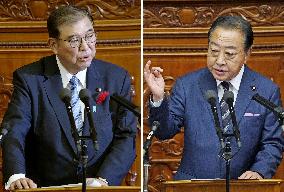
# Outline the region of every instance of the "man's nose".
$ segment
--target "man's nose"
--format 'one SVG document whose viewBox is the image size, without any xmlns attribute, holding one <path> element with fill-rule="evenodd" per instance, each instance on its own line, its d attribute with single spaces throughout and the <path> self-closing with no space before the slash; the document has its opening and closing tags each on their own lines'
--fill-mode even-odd
<svg viewBox="0 0 284 192">
<path fill-rule="evenodd" d="M 83 38 L 81 38 L 81 43 L 80 41 L 79 49 L 82 51 L 88 49 L 88 45 L 85 39 Z"/>
<path fill-rule="evenodd" d="M 225 55 L 222 51 L 218 54 L 216 62 L 217 65 L 224 65 L 226 63 L 225 60 L 226 62 Z"/>
</svg>

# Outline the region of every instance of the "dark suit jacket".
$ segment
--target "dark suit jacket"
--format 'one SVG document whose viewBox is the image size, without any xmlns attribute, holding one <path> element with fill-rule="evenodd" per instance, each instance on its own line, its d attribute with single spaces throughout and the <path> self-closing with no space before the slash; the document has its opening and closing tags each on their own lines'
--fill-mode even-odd
<svg viewBox="0 0 284 192">
<path fill-rule="evenodd" d="M 65 105 L 60 99 L 59 94 L 63 87 L 59 69 L 56 63 L 55 55 L 43 58 L 35 63 L 25 66 L 15 71 L 13 78 L 14 91 L 3 121 L 9 123 L 9 131 L 4 140 L 3 147 L 4 178 L 5 182 L 12 174 L 25 173 L 27 177 L 31 178 L 40 186 L 57 185 L 80 182 L 80 175 L 82 175 L 82 167 L 78 166 L 77 150 L 71 132 L 71 128 Z M 98 60 L 93 60 L 92 64 L 87 70 L 86 83 L 89 90 L 92 94 L 91 106 L 95 106 L 96 109 L 93 114 L 99 147 L 99 151 L 95 151 L 92 140 L 87 140 L 88 152 L 87 177 L 93 177 L 100 176 L 108 180 L 110 185 L 119 185 L 131 166 L 135 158 L 135 144 L 136 120 L 130 112 L 120 109 L 115 105 L 109 106 L 109 97 L 103 104 L 99 105 L 95 103 L 96 96 L 96 87 L 110 92 L 110 94 L 116 93 L 130 99 L 130 79 L 128 73 L 123 69 L 115 65 Z M 84 135 L 89 134 L 89 126 L 88 121 L 85 117 L 84 130 Z"/>
<path fill-rule="evenodd" d="M 167 139 L 173 137 L 184 126 L 184 147 L 181 162 L 175 177 L 176 180 L 198 178 L 225 178 L 225 161 L 218 156 L 220 151 L 220 144 L 215 129 L 212 111 L 204 95 L 207 90 L 213 90 L 217 93 L 216 81 L 207 68 L 185 75 L 177 80 L 170 98 L 163 101 L 160 107 L 156 108 L 151 108 L 150 113 L 151 121 L 158 120 L 161 124 L 160 129 L 157 130 L 156 135 L 159 139 Z M 235 104 L 235 112 L 240 131 L 242 144 L 241 150 L 238 152 L 231 162 L 231 177 L 235 179 L 248 170 L 256 171 L 266 178 L 271 178 L 275 172 L 277 167 L 282 159 L 283 143 L 282 131 L 274 114 L 256 102 L 251 99 L 254 94 L 258 93 L 277 105 L 281 105 L 279 89 L 272 81 L 245 67 L 240 87 Z M 232 137 L 231 142 L 233 154 L 237 151 L 237 145 L 235 139 Z M 219 115 L 219 120 L 221 123 L 220 111 L 220 107 L 217 100 Z"/>
</svg>

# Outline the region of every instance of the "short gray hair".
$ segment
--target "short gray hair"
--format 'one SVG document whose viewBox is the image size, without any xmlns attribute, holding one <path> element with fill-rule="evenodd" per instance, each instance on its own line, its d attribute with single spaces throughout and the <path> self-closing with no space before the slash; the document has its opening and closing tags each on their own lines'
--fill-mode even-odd
<svg viewBox="0 0 284 192">
<path fill-rule="evenodd" d="M 67 24 L 74 23 L 86 17 L 88 17 L 91 22 L 92 23 L 93 23 L 93 19 L 91 14 L 88 10 L 76 7 L 71 5 L 66 5 L 68 6 L 61 6 L 53 11 L 51 13 L 47 20 L 47 25 L 49 36 L 50 37 L 54 38 L 58 38 L 60 36 L 59 32 L 58 27 L 63 24 Z"/>
</svg>

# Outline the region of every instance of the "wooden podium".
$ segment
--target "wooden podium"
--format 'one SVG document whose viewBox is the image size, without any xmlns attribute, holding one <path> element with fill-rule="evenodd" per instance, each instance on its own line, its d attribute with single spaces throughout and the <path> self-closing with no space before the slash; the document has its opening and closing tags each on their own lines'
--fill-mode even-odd
<svg viewBox="0 0 284 192">
<path fill-rule="evenodd" d="M 184 192 L 188 191 L 193 192 L 225 192 L 226 190 L 226 181 L 224 180 L 184 180 L 180 181 L 168 181 L 163 183 L 162 186 L 162 192 Z M 283 180 L 275 179 L 264 179 L 262 180 L 231 180 L 230 183 L 230 192 L 280 192 L 280 185 L 282 181 Z"/>
<path fill-rule="evenodd" d="M 109 186 L 107 187 L 87 187 L 87 192 L 140 192 L 141 188 L 142 187 L 136 186 Z M 81 192 L 83 188 L 79 187 L 62 187 L 60 188 L 42 188 L 23 190 L 16 190 L 14 191 L 21 192 Z"/>
</svg>

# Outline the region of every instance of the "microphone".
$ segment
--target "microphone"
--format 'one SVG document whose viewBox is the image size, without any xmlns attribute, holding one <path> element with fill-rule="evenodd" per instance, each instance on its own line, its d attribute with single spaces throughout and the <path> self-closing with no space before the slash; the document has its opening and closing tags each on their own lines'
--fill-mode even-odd
<svg viewBox="0 0 284 192">
<path fill-rule="evenodd" d="M 261 96 L 257 93 L 258 94 L 253 95 L 252 99 L 256 101 L 260 104 L 262 105 L 273 112 L 274 112 L 274 113 L 282 122 L 284 119 L 284 112 L 282 107 L 280 106 L 278 106 Z M 284 131 L 284 127 L 283 122 L 281 126 L 282 130 L 283 131 Z"/>
<path fill-rule="evenodd" d="M 73 115 L 71 103 L 70 104 L 71 98 L 71 91 L 69 89 L 65 88 L 63 88 L 60 93 L 60 95 L 59 95 L 61 99 L 65 104 L 69 120 L 71 125 L 71 129 L 72 135 L 77 145 L 77 149 L 81 149 L 80 148 L 79 134 L 78 134 L 75 122 Z"/>
<path fill-rule="evenodd" d="M 2 142 L 4 137 L 8 132 L 9 128 L 10 128 L 9 124 L 10 123 L 4 122 L 1 127 L 0 138 L 0 145 Z"/>
<path fill-rule="evenodd" d="M 154 133 L 160 125 L 161 124 L 157 121 L 153 121 L 152 126 L 152 128 L 150 132 L 149 132 L 143 145 L 143 158 L 145 155 L 145 153 L 146 155 L 151 144 L 154 134 Z"/>
<path fill-rule="evenodd" d="M 228 104 L 229 109 L 230 113 L 233 126 L 233 130 L 234 136 L 236 140 L 238 147 L 239 148 L 241 148 L 240 133 L 237 122 L 234 108 L 233 104 L 234 100 L 234 95 L 232 91 L 225 91 L 224 95 L 223 96 L 224 101 Z"/>
<path fill-rule="evenodd" d="M 254 94 L 256 95 L 253 95 L 252 99 L 256 101 L 262 105 L 275 113 L 278 117 L 283 119 L 284 117 L 284 112 L 282 107 L 280 106 L 278 106 L 266 99 L 258 94 Z"/>
<path fill-rule="evenodd" d="M 95 128 L 94 121 L 90 106 L 90 102 L 91 95 L 88 89 L 81 89 L 79 93 L 79 96 L 81 100 L 85 105 L 85 108 L 87 115 L 90 127 L 90 135 L 94 143 L 95 150 L 99 150 L 99 147 L 97 139 L 97 134 Z"/>
<path fill-rule="evenodd" d="M 221 144 L 222 150 L 225 146 L 223 136 L 223 132 L 221 128 L 219 120 L 218 115 L 216 104 L 216 102 L 217 94 L 212 90 L 207 90 L 205 94 L 205 97 L 209 104 L 210 104 L 212 113 L 213 113 L 214 120 L 216 132 Z"/>
<path fill-rule="evenodd" d="M 116 93 L 114 93 L 114 94 L 110 96 L 110 99 L 114 100 L 114 101 L 128 109 L 130 111 L 134 113 L 136 117 L 137 116 L 139 119 L 140 117 L 140 111 L 139 107 L 135 105 L 131 102 L 124 98 L 120 96 Z"/>
</svg>

